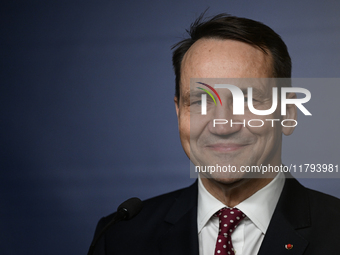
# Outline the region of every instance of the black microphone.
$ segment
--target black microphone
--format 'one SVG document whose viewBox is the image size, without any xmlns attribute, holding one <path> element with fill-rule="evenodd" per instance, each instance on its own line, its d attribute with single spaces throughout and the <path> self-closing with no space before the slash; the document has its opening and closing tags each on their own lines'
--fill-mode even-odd
<svg viewBox="0 0 340 255">
<path fill-rule="evenodd" d="M 112 220 L 106 225 L 92 242 L 87 255 L 92 255 L 94 251 L 95 246 L 99 240 L 109 227 L 118 222 L 122 220 L 129 220 L 138 214 L 141 210 L 143 206 L 142 207 L 142 202 L 139 198 L 135 197 L 134 197 L 127 200 L 120 205 L 119 206 Z"/>
</svg>

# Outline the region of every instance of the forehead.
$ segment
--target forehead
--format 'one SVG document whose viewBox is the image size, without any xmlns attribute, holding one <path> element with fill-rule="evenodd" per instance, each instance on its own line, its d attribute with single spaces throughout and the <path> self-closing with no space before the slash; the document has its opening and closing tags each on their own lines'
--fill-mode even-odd
<svg viewBox="0 0 340 255">
<path fill-rule="evenodd" d="M 242 42 L 231 40 L 209 39 L 201 39 L 194 43 L 184 56 L 181 69 L 181 92 L 186 93 L 190 88 L 190 78 L 268 78 L 273 77 L 272 64 L 272 59 L 271 55 L 265 53 L 261 50 L 250 45 Z"/>
</svg>

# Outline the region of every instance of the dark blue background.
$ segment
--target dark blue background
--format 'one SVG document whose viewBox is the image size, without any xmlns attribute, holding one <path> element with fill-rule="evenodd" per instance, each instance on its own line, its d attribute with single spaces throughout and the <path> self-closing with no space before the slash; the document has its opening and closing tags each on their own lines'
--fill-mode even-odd
<svg viewBox="0 0 340 255">
<path fill-rule="evenodd" d="M 294 77 L 339 77 L 340 55 L 340 1 L 320 1 L 272 1 L 268 0 L 252 1 L 155 0 L 147 1 L 13 1 L 1 1 L 1 62 L 0 107 L 1 115 L 0 242 L 0 254 L 85 254 L 92 238 L 95 226 L 99 218 L 114 211 L 123 200 L 136 195 L 143 199 L 187 185 L 193 182 L 189 177 L 189 162 L 180 145 L 173 99 L 174 91 L 174 77 L 171 64 L 171 46 L 186 35 L 184 31 L 197 16 L 209 6 L 209 15 L 225 12 L 262 21 L 281 34 L 288 46 L 292 57 Z M 323 140 L 340 138 L 336 135 L 323 132 L 324 125 L 318 125 L 315 132 L 301 141 L 297 135 L 290 137 L 284 148 L 283 157 L 286 163 L 292 163 L 313 141 L 313 135 L 321 136 Z M 339 179 L 313 180 L 301 180 L 306 185 L 340 197 Z M 316 146 L 314 150 L 309 149 L 304 158 L 313 158 L 313 154 L 333 149 Z"/>
</svg>

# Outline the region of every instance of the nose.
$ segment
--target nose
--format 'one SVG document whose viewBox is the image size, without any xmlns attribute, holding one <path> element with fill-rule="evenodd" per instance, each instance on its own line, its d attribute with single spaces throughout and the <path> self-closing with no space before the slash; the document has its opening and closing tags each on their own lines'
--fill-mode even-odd
<svg viewBox="0 0 340 255">
<path fill-rule="evenodd" d="M 210 121 L 208 127 L 210 132 L 216 135 L 221 136 L 226 136 L 238 132 L 243 128 L 241 127 L 245 127 L 245 120 L 243 115 L 233 115 L 233 110 L 232 103 L 228 103 L 230 104 L 224 104 L 223 106 L 219 105 L 217 105 L 214 109 L 213 117 Z"/>
</svg>

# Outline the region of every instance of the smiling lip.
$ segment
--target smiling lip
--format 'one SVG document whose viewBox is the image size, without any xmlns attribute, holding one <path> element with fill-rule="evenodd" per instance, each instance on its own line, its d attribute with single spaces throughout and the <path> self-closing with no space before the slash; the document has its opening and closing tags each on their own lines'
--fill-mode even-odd
<svg viewBox="0 0 340 255">
<path fill-rule="evenodd" d="M 247 145 L 245 144 L 237 144 L 233 143 L 227 144 L 221 143 L 217 143 L 215 144 L 207 145 L 206 147 L 211 150 L 219 152 L 231 152 L 239 150 L 245 147 Z"/>
</svg>

